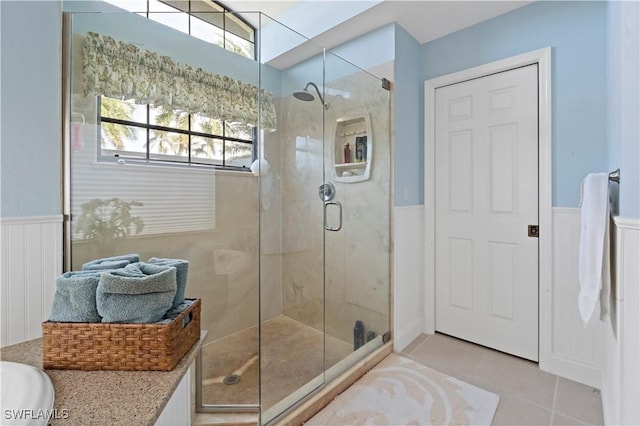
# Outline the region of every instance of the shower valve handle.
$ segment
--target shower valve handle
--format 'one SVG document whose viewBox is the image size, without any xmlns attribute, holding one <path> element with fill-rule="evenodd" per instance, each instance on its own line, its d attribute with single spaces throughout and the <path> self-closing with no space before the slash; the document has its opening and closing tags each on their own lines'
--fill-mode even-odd
<svg viewBox="0 0 640 426">
<path fill-rule="evenodd" d="M 330 182 L 329 182 L 322 184 L 318 189 L 318 194 L 321 200 L 327 202 L 332 200 L 335 196 L 336 191 L 335 186 Z"/>
</svg>

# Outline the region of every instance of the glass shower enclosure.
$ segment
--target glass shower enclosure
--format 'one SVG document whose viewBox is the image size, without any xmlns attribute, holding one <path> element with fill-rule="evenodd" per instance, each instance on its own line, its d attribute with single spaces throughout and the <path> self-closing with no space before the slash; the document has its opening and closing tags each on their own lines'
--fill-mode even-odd
<svg viewBox="0 0 640 426">
<path fill-rule="evenodd" d="M 65 209 L 70 218 L 67 224 L 66 270 L 76 270 L 89 260 L 136 252 L 142 261 L 155 257 L 189 260 L 186 297 L 202 299 L 201 326 L 207 333 L 197 370 L 198 411 L 257 412 L 263 425 L 273 422 L 383 345 L 390 337 L 390 142 L 389 91 L 383 87 L 386 82 L 261 13 L 219 13 L 206 21 L 240 22 L 256 26 L 255 59 L 247 58 L 166 25 L 172 11 L 156 21 L 102 2 L 65 2 L 65 136 Z M 92 88 L 88 80 L 101 78 L 94 65 L 103 62 L 90 55 L 89 41 L 98 38 L 130 51 L 167 58 L 176 70 L 196 69 L 210 81 L 227 82 L 212 89 L 193 85 L 186 98 L 214 98 L 197 106 L 167 102 L 134 89 L 121 93 L 124 83 L 109 91 Z M 162 71 L 153 70 L 150 78 L 161 81 Z"/>
</svg>

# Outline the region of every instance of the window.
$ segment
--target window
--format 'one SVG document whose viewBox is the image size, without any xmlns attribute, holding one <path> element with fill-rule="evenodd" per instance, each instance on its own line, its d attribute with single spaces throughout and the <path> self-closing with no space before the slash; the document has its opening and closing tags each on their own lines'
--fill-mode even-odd
<svg viewBox="0 0 640 426">
<path fill-rule="evenodd" d="M 100 96 L 99 119 L 101 126 L 101 139 L 99 149 L 99 159 L 106 161 L 120 159 L 166 162 L 177 164 L 199 164 L 234 170 L 248 170 L 255 156 L 254 143 L 256 129 L 243 123 L 235 123 L 177 110 L 169 110 L 151 105 L 139 105 L 129 101 Z M 251 59 L 255 59 L 255 29 L 240 17 L 232 13 L 222 5 L 210 0 L 106 0 L 115 5 Z"/>
<path fill-rule="evenodd" d="M 110 3 L 124 9 L 141 15 L 175 29 L 248 58 L 255 59 L 255 28 L 240 16 L 223 5 L 211 0 L 105 0 Z"/>
<path fill-rule="evenodd" d="M 221 168 L 236 170 L 248 170 L 254 158 L 254 149 L 255 129 L 244 124 L 236 124 L 203 116 L 199 114 L 190 114 L 180 111 L 168 111 L 161 107 L 156 108 L 152 105 L 137 105 L 130 101 L 124 101 L 101 96 L 100 102 L 101 139 L 100 146 L 100 160 L 126 159 L 209 165 Z"/>
</svg>

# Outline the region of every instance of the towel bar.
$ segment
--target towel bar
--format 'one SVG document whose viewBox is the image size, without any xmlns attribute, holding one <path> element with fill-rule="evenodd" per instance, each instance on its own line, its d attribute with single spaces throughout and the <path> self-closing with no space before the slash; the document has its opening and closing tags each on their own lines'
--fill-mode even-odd
<svg viewBox="0 0 640 426">
<path fill-rule="evenodd" d="M 609 173 L 609 180 L 618 183 L 620 183 L 620 170 L 618 167 L 618 169 L 614 171 Z"/>
</svg>

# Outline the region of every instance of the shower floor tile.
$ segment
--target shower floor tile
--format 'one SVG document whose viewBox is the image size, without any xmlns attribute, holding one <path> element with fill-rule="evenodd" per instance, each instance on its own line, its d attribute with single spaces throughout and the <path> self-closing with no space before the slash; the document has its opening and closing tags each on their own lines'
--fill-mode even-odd
<svg viewBox="0 0 640 426">
<path fill-rule="evenodd" d="M 323 343 L 326 343 L 326 368 L 330 367 L 353 351 L 352 343 L 343 341 L 329 335 L 325 338 L 321 332 L 287 317 L 279 316 L 262 324 L 262 400 L 262 409 L 266 410 L 324 372 L 324 358 Z M 203 374 L 203 403 L 219 405 L 259 404 L 258 349 L 258 327 L 255 326 L 206 345 L 202 350 Z M 223 382 L 225 378 L 234 384 L 227 384 Z M 240 378 L 228 378 L 234 374 Z"/>
</svg>

